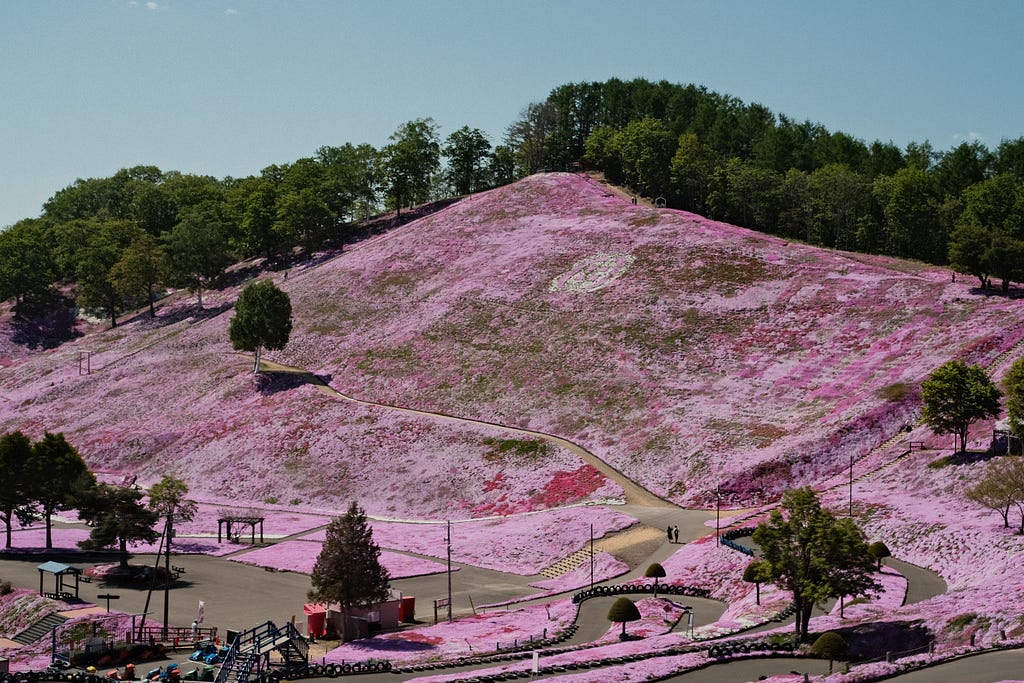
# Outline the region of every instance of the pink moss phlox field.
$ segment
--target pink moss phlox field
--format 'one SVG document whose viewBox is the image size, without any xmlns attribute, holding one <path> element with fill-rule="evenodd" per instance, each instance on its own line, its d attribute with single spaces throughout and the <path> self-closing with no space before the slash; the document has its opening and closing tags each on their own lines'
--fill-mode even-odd
<svg viewBox="0 0 1024 683">
<path fill-rule="evenodd" d="M 679 212 L 635 207 L 585 177 L 547 173 L 461 201 L 449 209 L 297 268 L 285 284 L 296 316 L 292 342 L 270 358 L 316 372 L 321 380 L 358 398 L 543 432 L 575 441 L 656 493 L 678 503 L 711 507 L 720 484 L 725 508 L 774 503 L 784 487 L 812 483 L 832 510 L 846 510 L 848 463 L 855 458 L 854 516 L 871 540 L 883 540 L 896 558 L 938 573 L 947 585 L 919 602 L 898 605 L 899 579 L 885 574 L 883 594 L 812 621 L 812 630 L 884 621 L 928 630 L 938 658 L 1024 639 L 1019 605 L 1024 604 L 1023 537 L 1004 527 L 998 515 L 964 499 L 965 489 L 984 475 L 986 458 L 942 460 L 951 440 L 917 425 L 920 380 L 950 357 L 981 364 L 998 380 L 1024 331 L 1019 300 L 982 294 L 938 269 L 878 257 L 822 251 Z M 213 533 L 217 506 L 282 514 L 277 536 L 317 528 L 355 500 L 377 518 L 423 521 L 509 515 L 453 525 L 453 556 L 458 562 L 529 575 L 584 546 L 592 522 L 599 535 L 633 520 L 596 505 L 535 515 L 510 514 L 623 497 L 622 490 L 567 448 L 495 425 L 473 424 L 348 402 L 327 396 L 306 376 L 273 372 L 253 380 L 249 356 L 233 353 L 226 337 L 231 305 L 240 287 L 209 293 L 207 313 L 197 314 L 190 299 L 169 303 L 153 321 L 140 317 L 111 330 L 82 324 L 83 337 L 39 354 L 0 347 L 0 430 L 63 431 L 97 471 L 116 480 L 136 476 L 144 486 L 169 473 L 186 479 L 194 497 L 211 506 L 186 532 L 201 538 Z M 664 562 L 669 582 L 704 587 L 728 606 L 719 621 L 696 628 L 698 640 L 727 634 L 766 621 L 790 602 L 786 592 L 764 585 L 758 607 L 753 586 L 740 580 L 748 558 L 707 538 L 682 546 Z M 404 633 L 384 645 L 415 660 L 464 656 L 474 646 L 542 632 L 547 615 L 525 610 Z M 444 553 L 444 525 L 373 522 L 379 545 L 438 558 Z M 565 653 L 563 661 L 655 650 L 686 640 L 676 633 Z M 993 424 L 985 420 L 970 430 L 969 446 L 986 448 Z M 61 548 L 73 549 L 86 530 L 55 531 Z M 42 547 L 37 525 L 15 541 L 19 549 Z M 620 268 L 615 272 L 583 272 L 590 256 Z M 553 604 L 560 627 L 575 614 L 564 599 Z M 79 374 L 79 351 L 91 351 L 92 373 Z M 907 447 L 900 440 L 920 441 L 928 448 L 895 460 Z"/>
<path fill-rule="evenodd" d="M 400 518 L 437 518 L 455 512 L 460 516 L 474 516 L 474 510 L 521 511 L 621 496 L 621 488 L 599 476 L 566 449 L 549 444 L 536 452 L 542 458 L 490 457 L 498 445 L 528 440 L 496 427 L 472 425 L 355 404 L 326 396 L 298 375 L 267 373 L 264 384 L 254 385 L 245 356 L 231 353 L 226 330 L 229 314 L 205 319 L 182 316 L 163 326 L 147 327 L 144 320 L 130 321 L 112 330 L 101 330 L 44 354 L 24 359 L 15 372 L 0 372 L 0 392 L 19 408 L 15 414 L 0 405 L 0 425 L 38 437 L 47 429 L 63 431 L 96 470 L 116 481 L 134 477 L 145 487 L 167 473 L 187 480 L 192 497 L 237 508 L 286 506 L 333 515 L 356 499 L 368 512 Z M 93 373 L 79 376 L 77 361 L 81 349 L 91 350 Z M 185 533 L 212 533 L 217 530 L 208 517 L 184 528 Z M 483 482 L 501 475 L 500 495 L 484 491 Z"/>
<path fill-rule="evenodd" d="M 12 531 L 12 545 L 11 552 L 48 552 L 45 547 L 45 540 L 46 536 L 44 527 L 33 527 Z M 89 538 L 89 530 L 83 527 L 64 527 L 54 526 L 51 530 L 51 537 L 53 548 L 63 551 L 79 551 L 78 543 Z M 0 548 L 0 553 L 5 552 L 5 548 Z"/>
<path fill-rule="evenodd" d="M 641 615 L 641 620 L 626 623 L 626 631 L 628 635 L 644 638 L 660 635 L 670 632 L 684 614 L 681 604 L 671 599 L 646 597 L 633 600 Z M 621 624 L 614 624 L 605 635 L 593 642 L 603 645 L 620 642 Z"/>
<path fill-rule="evenodd" d="M 322 549 L 322 543 L 303 541 L 285 541 L 263 548 L 259 548 L 231 557 L 232 561 L 263 567 L 267 567 L 281 571 L 292 571 L 311 574 L 316 560 Z M 379 559 L 382 566 L 386 568 L 392 579 L 397 579 L 446 572 L 447 567 L 437 562 L 398 553 L 383 551 Z"/>
<path fill-rule="evenodd" d="M 291 343 L 275 359 L 318 372 L 324 380 L 361 398 L 544 431 L 577 441 L 656 492 L 683 503 L 708 505 L 708 487 L 724 481 L 727 503 L 748 503 L 795 483 L 809 483 L 841 471 L 850 455 L 861 455 L 912 419 L 920 403 L 912 387 L 950 356 L 984 364 L 1012 345 L 1022 335 L 1021 312 L 1009 298 L 976 296 L 967 282 L 950 283 L 947 272 L 883 258 L 813 249 L 681 212 L 633 206 L 586 177 L 548 173 L 465 199 L 450 208 L 296 269 L 285 283 L 297 317 Z M 0 372 L 0 427 L 39 436 L 44 429 L 61 429 L 84 452 L 93 468 L 154 481 L 164 472 L 184 477 L 195 492 L 246 503 L 282 504 L 333 513 L 357 498 L 370 513 L 400 517 L 446 517 L 453 501 L 464 517 L 612 497 L 617 487 L 595 479 L 579 460 L 555 447 L 503 450 L 503 440 L 529 440 L 492 427 L 454 423 L 331 400 L 300 377 L 270 373 L 256 386 L 246 371 L 249 358 L 231 351 L 225 330 L 232 314 L 195 314 L 194 299 L 183 297 L 164 306 L 155 322 L 141 315 L 112 330 L 89 326 L 84 337 L 47 352 L 20 356 Z M 625 269 L 600 289 L 579 292 L 552 286 L 583 260 L 604 254 Z M 239 285 L 208 293 L 207 310 L 233 302 Z M 92 374 L 79 375 L 80 350 L 92 352 Z"/>
<path fill-rule="evenodd" d="M 951 283 L 948 272 L 883 258 L 818 250 L 680 212 L 631 207 L 587 178 L 551 173 L 472 197 L 369 244 L 361 245 L 306 276 L 323 312 L 322 292 L 336 291 L 338 319 L 364 321 L 362 327 L 339 326 L 340 335 L 311 319 L 301 345 L 291 345 L 280 355 L 299 365 L 338 375 L 337 388 L 359 396 L 551 432 L 584 444 L 657 493 L 670 496 L 675 484 L 687 483 L 675 500 L 707 503 L 706 487 L 694 482 L 725 481 L 728 494 L 744 501 L 837 472 L 852 454 L 861 456 L 912 418 L 920 403 L 912 387 L 933 368 L 955 355 L 977 363 L 990 360 L 1022 336 L 1021 313 L 1009 299 L 974 296 L 969 283 Z M 616 279 L 597 291 L 569 291 L 557 284 L 583 259 L 602 254 L 626 268 Z M 684 459 L 647 457 L 653 453 L 675 453 Z"/>
<path fill-rule="evenodd" d="M 536 605 L 485 612 L 460 618 L 451 623 L 445 622 L 435 625 L 354 641 L 330 651 L 326 656 L 326 662 L 359 661 L 369 658 L 387 658 L 397 664 L 406 665 L 422 662 L 446 660 L 494 651 L 499 646 L 510 647 L 517 642 L 543 638 L 546 629 L 549 636 L 567 627 L 576 618 L 576 606 L 569 600 L 560 600 L 547 605 Z"/>
<path fill-rule="evenodd" d="M 524 575 L 536 574 L 542 569 L 580 549 L 588 542 L 591 523 L 596 537 L 631 526 L 636 519 L 602 506 L 578 506 L 490 519 L 454 522 L 451 527 L 452 560 L 461 563 Z M 379 546 L 439 558 L 446 557 L 446 543 L 447 525 L 443 523 L 417 524 L 371 520 L 374 540 Z M 323 531 L 303 536 L 303 540 L 324 540 Z"/>
</svg>

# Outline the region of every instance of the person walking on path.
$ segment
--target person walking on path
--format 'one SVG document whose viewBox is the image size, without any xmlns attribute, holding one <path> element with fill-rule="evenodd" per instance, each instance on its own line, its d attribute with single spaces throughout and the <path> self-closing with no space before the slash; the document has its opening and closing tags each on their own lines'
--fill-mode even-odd
<svg viewBox="0 0 1024 683">
<path fill-rule="evenodd" d="M 667 537 L 670 544 L 673 540 L 673 529 L 671 525 L 667 527 Z"/>
<path fill-rule="evenodd" d="M 673 526 L 672 532 L 673 538 L 673 542 L 678 544 L 679 540 L 679 531 L 678 526 Z"/>
</svg>

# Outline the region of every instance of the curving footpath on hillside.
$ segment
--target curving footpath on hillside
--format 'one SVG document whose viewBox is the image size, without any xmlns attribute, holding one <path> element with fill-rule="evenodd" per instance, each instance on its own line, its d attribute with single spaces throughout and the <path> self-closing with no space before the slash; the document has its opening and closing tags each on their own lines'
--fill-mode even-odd
<svg viewBox="0 0 1024 683">
<path fill-rule="evenodd" d="M 620 485 L 624 489 L 626 504 L 646 507 L 671 509 L 679 513 L 688 512 L 673 503 L 655 495 L 627 477 L 621 472 L 581 446 L 561 437 L 542 432 L 475 419 L 363 400 L 343 393 L 333 388 L 321 378 L 308 370 L 261 359 L 261 370 L 301 375 L 327 395 L 360 405 L 458 423 L 498 428 L 509 432 L 542 439 L 548 442 L 566 449 L 575 454 L 599 471 L 602 475 Z"/>
</svg>

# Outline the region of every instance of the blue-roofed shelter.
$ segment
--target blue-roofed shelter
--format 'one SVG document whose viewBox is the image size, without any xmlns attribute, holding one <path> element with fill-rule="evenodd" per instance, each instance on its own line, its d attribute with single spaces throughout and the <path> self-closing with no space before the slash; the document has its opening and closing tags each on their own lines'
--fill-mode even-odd
<svg viewBox="0 0 1024 683">
<path fill-rule="evenodd" d="M 39 595 L 56 599 L 78 598 L 80 577 L 82 573 L 81 569 L 53 561 L 49 561 L 37 567 L 40 577 Z M 44 580 L 43 576 L 46 572 L 55 576 L 55 589 L 53 593 L 44 593 Z M 74 577 L 74 595 L 66 589 L 71 587 L 65 584 L 65 577 Z"/>
</svg>

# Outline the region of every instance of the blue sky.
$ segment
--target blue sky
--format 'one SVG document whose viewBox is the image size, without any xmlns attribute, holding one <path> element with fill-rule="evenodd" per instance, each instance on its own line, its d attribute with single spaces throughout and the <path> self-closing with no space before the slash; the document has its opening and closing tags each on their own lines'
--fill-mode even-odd
<svg viewBox="0 0 1024 683">
<path fill-rule="evenodd" d="M 871 141 L 929 141 L 941 151 L 973 137 L 990 146 L 1024 135 L 1023 40 L 1024 4 L 1018 0 L 961 2 L 892 0 L 827 2 L 530 0 L 293 0 L 8 0 L 0 4 L 0 227 L 37 214 L 46 198 L 80 177 L 103 177 L 136 163 L 221 177 L 257 174 L 261 168 L 312 154 L 319 146 L 366 142 L 380 147 L 403 121 L 432 116 L 445 135 L 464 124 L 482 129 L 496 144 L 522 109 L 563 83 L 633 77 L 691 83 Z"/>
</svg>

